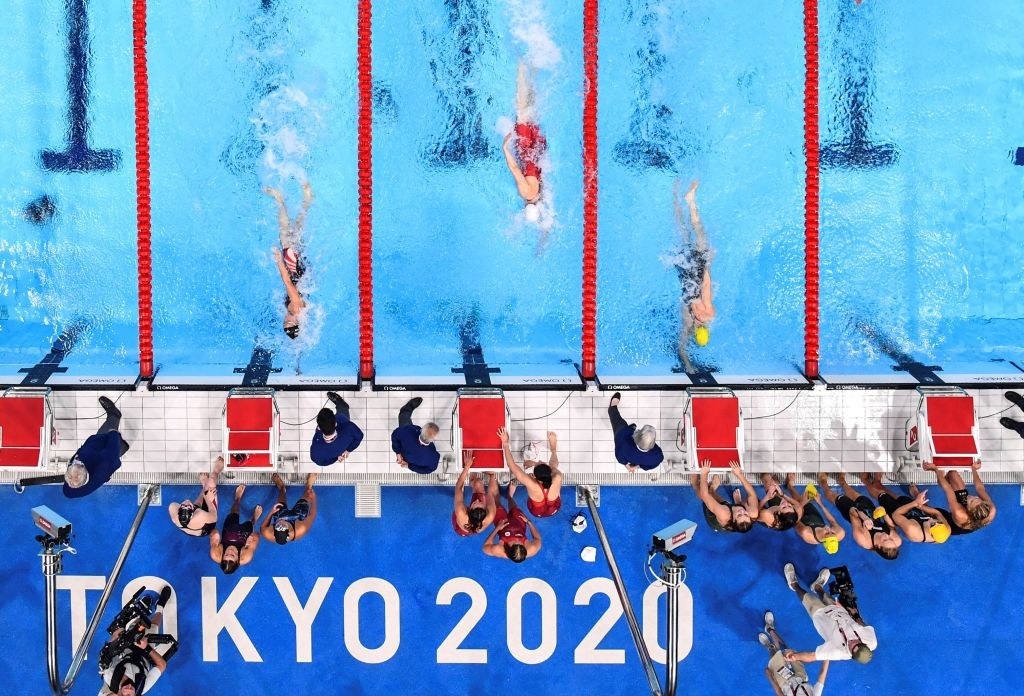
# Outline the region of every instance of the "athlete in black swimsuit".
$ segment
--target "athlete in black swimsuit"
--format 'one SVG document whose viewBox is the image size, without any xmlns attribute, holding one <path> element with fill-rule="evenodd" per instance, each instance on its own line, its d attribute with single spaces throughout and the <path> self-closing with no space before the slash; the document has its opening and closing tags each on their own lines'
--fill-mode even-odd
<svg viewBox="0 0 1024 696">
<path fill-rule="evenodd" d="M 717 474 L 709 481 L 711 462 L 707 461 L 702 464 L 699 475 L 691 475 L 690 480 L 691 485 L 702 502 L 705 518 L 710 527 L 717 532 L 749 532 L 758 513 L 758 504 L 755 490 L 746 478 L 737 462 L 730 461 L 730 472 L 742 486 L 746 496 L 745 502 L 740 490 L 734 490 L 732 494 L 734 502 L 730 503 L 720 496 L 717 490 L 721 482 Z"/>
<path fill-rule="evenodd" d="M 862 479 L 867 487 L 869 494 L 875 497 L 907 539 L 912 542 L 922 543 L 941 543 L 947 540 L 952 531 L 940 511 L 927 505 L 926 493 L 918 491 L 916 486 L 912 486 L 910 490 L 914 497 L 896 494 L 884 486 L 880 474 L 863 474 Z"/>
<path fill-rule="evenodd" d="M 819 477 L 821 492 L 839 510 L 841 514 L 851 525 L 851 530 L 854 541 L 862 548 L 874 551 L 887 560 L 894 560 L 898 555 L 902 540 L 892 520 L 884 510 L 875 506 L 867 496 L 861 495 L 848 484 L 844 474 L 837 474 L 837 480 L 844 490 L 842 495 L 836 494 L 831 488 L 826 474 L 822 473 Z M 875 513 L 881 513 L 877 518 Z"/>
</svg>

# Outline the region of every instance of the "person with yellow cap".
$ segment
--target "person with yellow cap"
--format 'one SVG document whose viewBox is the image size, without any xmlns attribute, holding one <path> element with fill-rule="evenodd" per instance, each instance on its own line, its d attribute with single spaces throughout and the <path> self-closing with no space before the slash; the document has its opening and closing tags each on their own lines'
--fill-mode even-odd
<svg viewBox="0 0 1024 696">
<path fill-rule="evenodd" d="M 802 506 L 802 513 L 794 528 L 798 536 L 808 544 L 816 545 L 820 544 L 828 554 L 836 554 L 839 548 L 839 544 L 845 537 L 846 532 L 827 508 L 823 504 L 820 509 L 815 503 L 817 496 L 817 489 L 810 483 L 802 494 L 797 492 L 795 486 L 795 473 L 789 473 L 786 477 L 786 487 L 791 497 L 799 502 Z"/>
<path fill-rule="evenodd" d="M 709 325 L 716 315 L 712 295 L 712 283 L 710 269 L 713 256 L 699 213 L 696 202 L 697 180 L 692 181 L 689 188 L 682 198 L 687 204 L 690 226 L 686 226 L 686 214 L 680 200 L 681 181 L 677 181 L 672 195 L 677 228 L 680 234 L 681 246 L 671 259 L 672 265 L 676 269 L 681 286 L 681 328 L 678 347 L 679 354 L 688 372 L 692 370 L 688 356 L 687 347 L 691 337 L 698 346 L 706 346 L 710 340 Z"/>
<path fill-rule="evenodd" d="M 944 543 L 951 534 L 951 528 L 939 510 L 927 505 L 927 493 L 919 491 L 915 485 L 910 486 L 911 496 L 897 494 L 883 485 L 880 473 L 862 475 L 862 479 L 867 487 L 868 494 L 876 498 L 879 504 L 892 519 L 908 541 L 918 543 Z"/>
<path fill-rule="evenodd" d="M 836 473 L 836 479 L 842 489 L 842 494 L 838 494 L 831 489 L 827 474 L 819 473 L 819 485 L 822 495 L 839 510 L 841 514 L 851 525 L 851 534 L 855 543 L 862 548 L 874 551 L 887 560 L 895 560 L 899 554 L 902 541 L 898 529 L 892 519 L 883 508 L 878 508 L 868 496 L 859 494 L 847 481 L 843 473 Z"/>
</svg>

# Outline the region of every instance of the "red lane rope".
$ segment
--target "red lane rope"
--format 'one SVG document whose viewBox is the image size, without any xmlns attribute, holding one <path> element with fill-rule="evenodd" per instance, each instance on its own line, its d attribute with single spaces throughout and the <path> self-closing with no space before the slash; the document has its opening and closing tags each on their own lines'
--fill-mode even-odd
<svg viewBox="0 0 1024 696">
<path fill-rule="evenodd" d="M 133 0 L 133 43 L 136 173 L 137 239 L 140 376 L 146 380 L 154 375 L 153 340 L 151 229 L 151 192 L 149 136 L 150 138 L 147 57 L 147 13 L 146 0 Z"/>
<path fill-rule="evenodd" d="M 360 335 L 359 342 L 360 378 L 366 380 L 372 379 L 374 375 L 373 332 L 372 214 L 372 6 L 371 0 L 359 0 L 358 9 L 357 65 L 358 71 L 358 159 L 357 166 L 359 201 L 359 212 L 358 227 Z"/>
<path fill-rule="evenodd" d="M 819 222 L 820 200 L 818 83 L 819 79 L 818 46 L 818 9 L 817 0 L 804 0 L 805 85 L 804 90 L 804 130 L 806 169 L 805 198 L 805 376 L 816 379 L 819 375 Z"/>
<path fill-rule="evenodd" d="M 598 0 L 584 0 L 583 19 L 584 94 L 583 115 L 583 252 L 582 297 L 582 375 L 584 379 L 594 379 L 596 375 L 597 255 L 597 242 L 598 222 L 597 217 L 598 167 L 597 120 L 598 91 Z"/>
</svg>

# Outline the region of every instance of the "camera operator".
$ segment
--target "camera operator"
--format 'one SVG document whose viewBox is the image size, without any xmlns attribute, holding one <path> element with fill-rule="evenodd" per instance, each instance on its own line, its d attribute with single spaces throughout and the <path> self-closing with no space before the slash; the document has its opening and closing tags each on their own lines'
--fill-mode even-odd
<svg viewBox="0 0 1024 696">
<path fill-rule="evenodd" d="M 154 647 L 149 645 L 148 635 L 142 631 L 136 641 L 120 648 L 108 667 L 102 673 L 105 687 L 99 692 L 99 696 L 134 696 L 148 692 L 153 685 L 166 668 L 166 660 Z M 117 628 L 111 636 L 108 646 L 116 646 L 125 629 Z"/>
<path fill-rule="evenodd" d="M 808 592 L 801 587 L 793 563 L 786 563 L 784 573 L 789 588 L 798 595 L 814 626 L 824 642 L 813 651 L 800 652 L 786 649 L 782 653 L 786 660 L 808 663 L 820 660 L 854 660 L 863 665 L 870 661 L 877 646 L 877 639 L 873 627 L 864 624 L 859 615 L 853 616 L 847 608 L 826 594 L 824 588 L 831 575 L 828 569 L 822 569 Z"/>
</svg>

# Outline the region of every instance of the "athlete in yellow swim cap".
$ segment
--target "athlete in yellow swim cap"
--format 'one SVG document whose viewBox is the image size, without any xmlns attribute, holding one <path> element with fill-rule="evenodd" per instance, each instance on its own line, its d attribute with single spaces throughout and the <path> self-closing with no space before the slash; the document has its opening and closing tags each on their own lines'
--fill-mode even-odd
<svg viewBox="0 0 1024 696">
<path fill-rule="evenodd" d="M 710 339 L 709 323 L 715 318 L 715 309 L 713 304 L 710 267 L 713 255 L 701 220 L 696 202 L 698 181 L 694 180 L 682 199 L 686 201 L 692 234 L 688 231 L 685 214 L 680 198 L 681 182 L 677 181 L 674 190 L 673 201 L 677 226 L 680 232 L 682 249 L 679 253 L 680 262 L 675 265 L 682 288 L 681 307 L 682 323 L 678 349 L 688 373 L 692 371 L 686 350 L 686 346 L 692 336 L 699 347 L 707 345 Z"/>
</svg>

